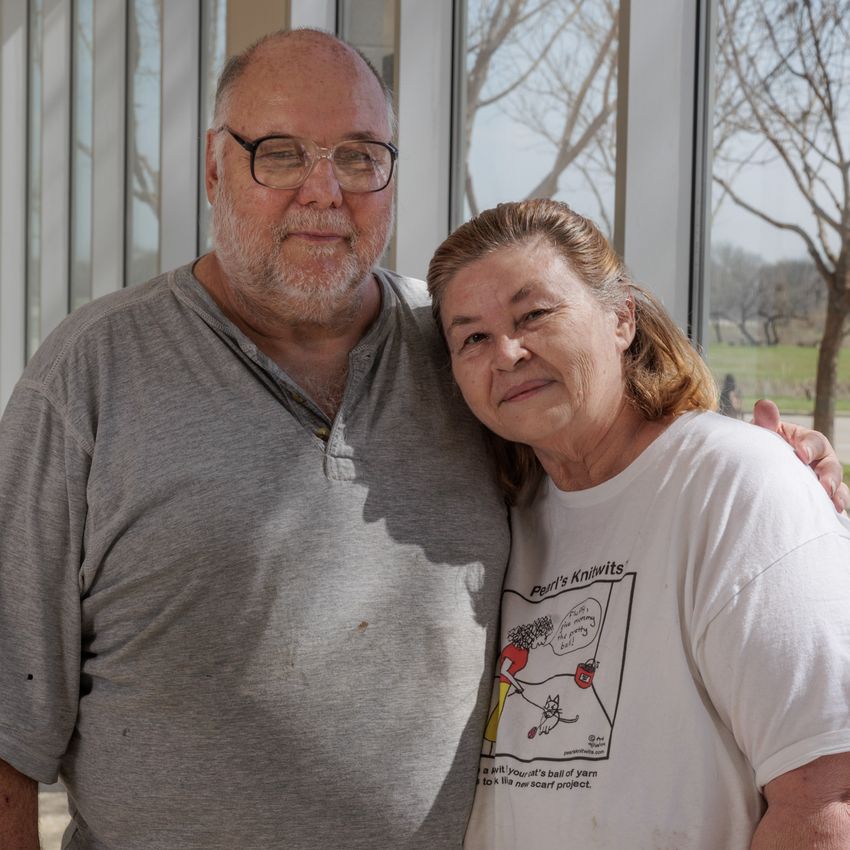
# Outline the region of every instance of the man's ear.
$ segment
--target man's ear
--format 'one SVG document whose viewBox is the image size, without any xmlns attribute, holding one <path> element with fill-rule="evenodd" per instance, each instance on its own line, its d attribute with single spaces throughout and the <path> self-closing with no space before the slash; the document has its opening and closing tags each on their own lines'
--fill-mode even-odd
<svg viewBox="0 0 850 850">
<path fill-rule="evenodd" d="M 220 179 L 219 168 L 215 149 L 217 132 L 207 129 L 206 136 L 205 161 L 205 185 L 207 198 L 210 204 L 214 203 L 217 195 L 219 179 Z"/>
</svg>

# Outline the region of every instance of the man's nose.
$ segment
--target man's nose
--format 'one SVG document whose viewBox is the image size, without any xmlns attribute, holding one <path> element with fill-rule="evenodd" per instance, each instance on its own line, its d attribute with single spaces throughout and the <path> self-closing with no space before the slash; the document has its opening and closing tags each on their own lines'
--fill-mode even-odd
<svg viewBox="0 0 850 850">
<path fill-rule="evenodd" d="M 494 361 L 494 368 L 501 371 L 509 371 L 514 369 L 522 362 L 531 358 L 531 352 L 526 348 L 522 337 L 515 335 L 504 335 L 496 339 L 496 355 Z"/>
<path fill-rule="evenodd" d="M 298 189 L 298 201 L 304 205 L 314 205 L 321 209 L 338 208 L 342 203 L 343 195 L 329 158 L 322 157 L 317 159 L 303 184 Z"/>
</svg>

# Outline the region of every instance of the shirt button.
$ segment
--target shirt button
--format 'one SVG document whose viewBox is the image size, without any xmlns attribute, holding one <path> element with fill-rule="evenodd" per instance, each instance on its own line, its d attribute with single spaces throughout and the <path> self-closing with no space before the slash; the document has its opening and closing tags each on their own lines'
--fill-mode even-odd
<svg viewBox="0 0 850 850">
<path fill-rule="evenodd" d="M 315 435 L 324 441 L 328 441 L 330 434 L 330 429 L 326 427 L 322 426 L 315 431 Z"/>
<path fill-rule="evenodd" d="M 299 394 L 297 393 L 292 393 L 292 399 L 298 404 L 304 404 L 305 402 L 305 398 Z"/>
</svg>

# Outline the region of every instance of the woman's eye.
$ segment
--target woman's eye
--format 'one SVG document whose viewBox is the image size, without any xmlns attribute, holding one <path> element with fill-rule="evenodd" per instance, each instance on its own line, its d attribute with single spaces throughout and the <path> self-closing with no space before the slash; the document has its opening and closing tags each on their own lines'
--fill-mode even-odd
<svg viewBox="0 0 850 850">
<path fill-rule="evenodd" d="M 486 338 L 486 334 L 478 332 L 466 336 L 463 341 L 461 347 L 465 348 L 473 346 L 482 341 Z"/>
<path fill-rule="evenodd" d="M 533 321 L 546 315 L 548 312 L 546 309 L 540 308 L 528 312 L 523 316 L 522 321 L 525 322 Z"/>
</svg>

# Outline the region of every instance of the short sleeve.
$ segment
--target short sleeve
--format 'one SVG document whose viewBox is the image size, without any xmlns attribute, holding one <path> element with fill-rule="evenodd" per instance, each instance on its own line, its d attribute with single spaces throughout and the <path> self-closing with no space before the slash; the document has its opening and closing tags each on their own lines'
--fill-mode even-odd
<svg viewBox="0 0 850 850">
<path fill-rule="evenodd" d="M 753 768 L 760 788 L 778 776 L 824 755 L 850 750 L 850 535 L 838 531 L 825 533 L 801 545 L 770 566 L 741 589 L 710 623 L 696 648 L 696 660 L 711 700 Z"/>
<path fill-rule="evenodd" d="M 60 762 L 74 728 L 79 697 L 81 640 L 79 575 L 86 517 L 86 485 L 91 456 L 57 407 L 31 382 L 21 381 L 11 396 L 0 425 L 0 659 L 0 757 L 24 774 L 43 782 L 55 782 Z"/>
</svg>

